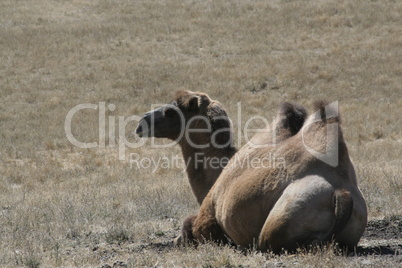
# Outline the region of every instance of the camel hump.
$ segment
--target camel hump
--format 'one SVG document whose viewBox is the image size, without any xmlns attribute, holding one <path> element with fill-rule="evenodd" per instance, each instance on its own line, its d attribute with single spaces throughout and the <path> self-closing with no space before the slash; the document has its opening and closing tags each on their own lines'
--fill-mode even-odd
<svg viewBox="0 0 402 268">
<path fill-rule="evenodd" d="M 318 100 L 313 103 L 314 111 L 316 111 L 316 119 L 321 119 L 322 122 L 327 123 L 331 123 L 336 122 L 340 123 L 341 122 L 338 109 L 338 101 L 330 103 L 328 101 L 324 100 Z"/>
<path fill-rule="evenodd" d="M 336 239 L 346 226 L 352 214 L 353 206 L 353 200 L 350 192 L 344 189 L 339 189 L 334 192 L 333 196 L 333 200 L 335 211 L 335 222 L 333 227 L 330 233 L 326 237 L 323 241 L 329 241 L 333 239 Z"/>
<path fill-rule="evenodd" d="M 307 116 L 307 112 L 305 108 L 303 106 L 290 103 L 286 102 L 285 102 L 280 105 L 279 114 L 282 122 L 282 126 L 285 128 L 289 129 L 292 135 L 296 134 L 302 127 L 304 123 Z"/>
</svg>

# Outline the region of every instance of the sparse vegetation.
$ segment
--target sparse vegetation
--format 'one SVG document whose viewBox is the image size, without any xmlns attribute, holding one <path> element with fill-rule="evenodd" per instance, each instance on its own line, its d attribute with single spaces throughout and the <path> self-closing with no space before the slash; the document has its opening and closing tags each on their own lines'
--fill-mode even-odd
<svg viewBox="0 0 402 268">
<path fill-rule="evenodd" d="M 305 266 L 316 267 L 395 266 L 401 264 L 402 168 L 402 119 L 400 115 L 402 104 L 402 2 L 398 1 L 176 1 L 77 0 L 69 1 L 23 1 L 3 0 L 0 5 L 0 267 L 100 267 L 105 264 L 133 267 L 168 266 L 191 267 L 218 267 Z M 233 121 L 237 146 L 245 142 L 240 127 L 253 115 L 260 115 L 272 120 L 280 102 L 291 101 L 308 106 L 315 99 L 339 100 L 345 137 L 357 172 L 360 187 L 367 200 L 372 230 L 393 228 L 394 236 L 364 237 L 360 244 L 365 247 L 394 246 L 400 250 L 382 256 L 366 249 L 367 256 L 350 257 L 327 250 L 277 256 L 255 252 L 244 254 L 231 248 L 207 244 L 196 248 L 172 248 L 170 242 L 179 232 L 182 220 L 196 211 L 198 207 L 182 167 L 174 165 L 164 169 L 138 168 L 130 163 L 129 153 L 135 153 L 155 159 L 180 155 L 179 148 L 152 149 L 149 143 L 141 148 L 126 148 L 126 161 L 119 161 L 119 116 L 140 115 L 151 109 L 150 104 L 167 103 L 178 88 L 206 92 L 214 99 L 221 101 Z M 106 134 L 111 126 L 108 118 L 116 118 L 115 141 L 108 134 L 103 148 L 81 149 L 73 146 L 66 137 L 64 124 L 67 113 L 77 104 L 106 102 Z M 99 142 L 99 110 L 84 109 L 73 117 L 72 132 L 78 141 Z M 130 122 L 123 133 L 128 141 L 137 141 L 134 132 L 136 122 Z M 240 115 L 238 101 L 242 102 Z"/>
</svg>

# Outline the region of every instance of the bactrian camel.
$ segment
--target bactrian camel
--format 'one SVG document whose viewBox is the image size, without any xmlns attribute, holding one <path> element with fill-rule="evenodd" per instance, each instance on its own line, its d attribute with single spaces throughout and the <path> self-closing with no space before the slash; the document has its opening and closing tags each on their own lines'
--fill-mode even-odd
<svg viewBox="0 0 402 268">
<path fill-rule="evenodd" d="M 286 117 L 291 106 L 283 106 L 277 120 L 268 128 L 276 137 L 271 144 L 266 142 L 267 146 L 260 148 L 246 143 L 231 159 L 204 200 L 197 215 L 191 216 L 185 220 L 182 229 L 182 238 L 189 243 L 198 243 L 208 240 L 224 242 L 229 238 L 237 245 L 243 248 L 255 247 L 263 251 L 281 252 L 283 250 L 294 250 L 299 247 L 335 241 L 341 246 L 350 249 L 355 248 L 364 231 L 367 221 L 367 210 L 365 201 L 357 185 L 356 177 L 340 127 L 340 122 L 337 110 L 323 102 L 319 102 L 314 106 L 318 112 L 308 117 L 302 128 L 296 134 L 297 126 L 291 127 L 295 121 L 292 116 Z M 246 159 L 263 158 L 267 156 L 284 159 L 281 164 L 270 167 L 252 168 L 240 164 Z M 311 150 L 323 153 L 330 151 L 337 152 L 334 165 L 311 153 Z M 265 133 L 266 137 L 256 136 L 255 141 L 270 140 L 273 134 Z M 281 114 L 285 121 L 280 120 Z"/>
<path fill-rule="evenodd" d="M 182 228 L 182 236 L 187 243 L 198 243 L 208 240 L 225 242 L 229 239 L 241 247 L 256 247 L 261 250 L 271 250 L 277 253 L 283 249 L 291 250 L 300 246 L 336 240 L 340 245 L 352 248 L 356 246 L 365 228 L 367 220 L 367 211 L 365 202 L 357 185 L 356 178 L 339 125 L 339 116 L 323 103 L 317 103 L 316 108 L 321 111 L 309 117 L 305 123 L 306 113 L 304 108 L 285 103 L 281 108 L 275 121 L 268 127 L 266 132 L 257 134 L 232 157 L 235 151 L 231 144 L 222 154 L 210 154 L 215 156 L 232 158 L 217 180 L 212 174 L 220 175 L 221 169 L 211 173 L 205 171 L 200 177 L 195 176 L 199 171 L 187 169 L 192 187 L 198 201 L 202 201 L 199 213 L 186 219 Z M 180 92 L 173 103 L 145 115 L 137 130 L 138 135 L 144 135 L 143 125 L 149 126 L 145 136 L 150 136 L 149 131 L 156 130 L 151 136 L 174 139 L 178 137 L 165 130 L 161 135 L 157 129 L 171 129 L 164 124 L 165 112 L 175 107 L 181 110 L 193 111 L 185 116 L 186 122 L 198 114 L 204 114 L 200 99 L 208 99 L 210 103 L 215 103 L 202 93 Z M 339 148 L 335 167 L 323 162 L 305 148 L 307 146 L 321 153 L 329 149 L 328 145 Z M 267 156 L 284 160 L 279 164 L 268 167 L 250 168 L 245 162 L 255 159 L 262 159 Z M 223 137 L 231 137 L 230 125 L 223 123 L 224 119 L 219 125 L 224 125 Z M 188 149 L 188 143 L 179 138 L 179 144 Z M 195 156 L 190 154 L 183 149 L 184 159 Z M 208 142 L 205 138 L 192 136 L 203 143 Z M 190 100 L 197 96 L 198 102 L 191 104 Z M 196 177 L 197 183 L 192 182 L 192 176 Z M 150 114 L 157 119 L 151 122 Z M 212 188 L 204 199 L 206 193 L 213 184 Z M 197 179 L 206 181 L 208 183 L 201 183 Z M 177 124 L 175 129 L 181 129 Z"/>
</svg>

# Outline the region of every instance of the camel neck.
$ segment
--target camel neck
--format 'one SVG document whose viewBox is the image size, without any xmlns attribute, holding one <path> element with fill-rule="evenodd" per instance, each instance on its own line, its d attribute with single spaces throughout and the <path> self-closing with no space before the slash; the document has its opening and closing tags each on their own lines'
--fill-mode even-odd
<svg viewBox="0 0 402 268">
<path fill-rule="evenodd" d="M 196 197 L 198 203 L 201 204 L 203 200 L 216 180 L 219 176 L 222 170 L 236 151 L 235 147 L 229 146 L 222 148 L 215 148 L 211 146 L 204 148 L 195 148 L 186 142 L 179 142 L 182 152 L 186 167 L 186 170 L 190 183 L 193 192 Z"/>
</svg>

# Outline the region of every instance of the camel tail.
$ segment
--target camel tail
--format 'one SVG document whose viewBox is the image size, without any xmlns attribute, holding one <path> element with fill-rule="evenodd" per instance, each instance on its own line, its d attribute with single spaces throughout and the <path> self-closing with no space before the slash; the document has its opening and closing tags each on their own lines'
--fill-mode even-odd
<svg viewBox="0 0 402 268">
<path fill-rule="evenodd" d="M 346 226 L 351 216 L 353 208 L 353 200 L 350 192 L 344 189 L 336 190 L 333 195 L 333 199 L 335 211 L 335 222 L 333 227 L 323 240 L 326 241 L 331 241 L 336 239 Z"/>
</svg>

